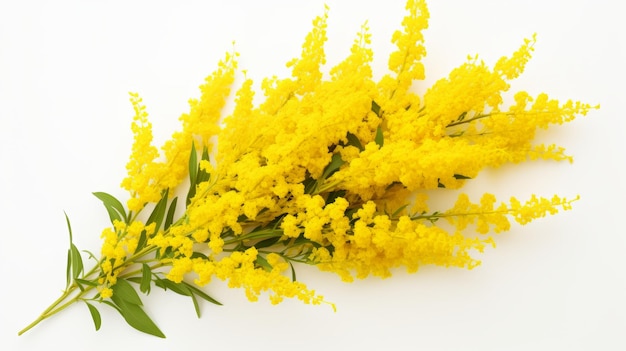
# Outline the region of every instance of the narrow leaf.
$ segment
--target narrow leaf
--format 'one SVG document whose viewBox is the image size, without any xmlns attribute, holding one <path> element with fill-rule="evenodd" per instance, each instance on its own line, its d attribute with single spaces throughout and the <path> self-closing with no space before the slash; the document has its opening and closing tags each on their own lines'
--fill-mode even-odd
<svg viewBox="0 0 626 351">
<path fill-rule="evenodd" d="M 210 161 L 210 156 L 208 151 L 208 147 L 206 146 L 204 146 L 203 149 L 201 160 L 208 161 Z"/>
<path fill-rule="evenodd" d="M 70 246 L 73 242 L 73 239 L 71 226 L 69 218 L 65 212 L 64 213 L 68 229 L 70 241 Z"/>
<path fill-rule="evenodd" d="M 175 213 L 177 201 L 177 197 L 175 197 L 171 202 L 169 209 L 167 213 L 164 226 L 164 230 L 166 230 L 170 227 L 173 222 L 173 218 Z"/>
<path fill-rule="evenodd" d="M 359 140 L 356 135 L 355 135 L 351 133 L 347 133 L 347 138 L 348 142 L 347 145 L 355 146 L 356 147 L 361 151 L 365 150 L 364 149 L 364 148 Z"/>
<path fill-rule="evenodd" d="M 166 337 L 152 320 L 139 305 L 130 303 L 114 293 L 111 298 L 118 308 L 118 310 L 122 316 L 130 326 L 142 332 L 159 337 L 164 338 Z"/>
<path fill-rule="evenodd" d="M 147 264 L 143 263 L 142 268 L 142 279 L 140 285 L 140 291 L 146 294 L 149 294 L 150 290 L 151 281 L 152 273 L 150 268 Z"/>
<path fill-rule="evenodd" d="M 333 154 L 331 161 L 326 167 L 323 172 L 322 179 L 326 179 L 338 170 L 344 163 L 346 162 L 342 159 L 340 154 Z"/>
<path fill-rule="evenodd" d="M 383 147 L 384 143 L 384 139 L 383 132 L 381 126 L 378 126 L 376 133 L 375 139 L 375 143 L 380 147 Z"/>
<path fill-rule="evenodd" d="M 126 278 L 127 281 L 132 282 L 138 284 L 140 284 L 142 279 L 141 277 L 130 277 Z"/>
<path fill-rule="evenodd" d="M 189 173 L 190 185 L 191 187 L 195 186 L 196 182 L 198 167 L 197 154 L 195 146 L 195 142 L 192 142 L 192 146 L 189 159 Z"/>
<path fill-rule="evenodd" d="M 163 221 L 167 207 L 167 201 L 168 197 L 169 189 L 165 189 L 162 194 L 162 197 L 159 201 L 155 206 L 150 216 L 146 223 L 148 225 L 152 223 L 156 223 L 156 230 L 158 230 L 163 222 Z M 148 233 L 151 234 L 153 233 Z"/>
<path fill-rule="evenodd" d="M 95 330 L 97 331 L 100 329 L 101 325 L 101 316 L 99 312 L 96 307 L 89 303 L 85 302 L 89 310 L 95 326 Z"/>
<path fill-rule="evenodd" d="M 188 205 L 191 203 L 191 199 L 195 196 L 196 190 L 196 186 L 195 184 L 191 184 L 189 190 L 187 194 L 186 200 L 186 204 Z"/>
<path fill-rule="evenodd" d="M 457 119 L 458 122 L 459 120 L 459 122 L 464 120 L 467 115 L 467 112 L 463 112 Z"/>
<path fill-rule="evenodd" d="M 192 300 L 196 313 L 200 318 L 200 313 L 199 306 L 197 300 L 194 295 L 196 295 L 211 303 L 218 305 L 222 305 L 220 302 L 211 297 L 203 291 L 192 285 L 186 282 L 176 283 L 166 279 L 155 279 L 155 285 L 166 290 L 168 289 L 180 295 L 185 296 L 189 296 Z"/>
<path fill-rule="evenodd" d="M 98 259 L 91 251 L 87 250 L 82 250 L 82 252 L 84 252 L 88 254 L 89 255 L 89 259 L 93 259 L 97 261 L 98 261 Z"/>
<path fill-rule="evenodd" d="M 186 204 L 189 205 L 196 192 L 197 182 L 198 167 L 197 154 L 195 144 L 192 144 L 192 147 L 189 160 L 189 172 L 190 182 L 189 189 L 186 200 Z"/>
<path fill-rule="evenodd" d="M 82 260 L 82 258 L 79 251 L 75 245 L 71 243 L 70 253 L 71 251 L 72 269 L 72 277 L 73 279 L 77 279 L 81 273 L 82 273 L 84 268 Z"/>
<path fill-rule="evenodd" d="M 164 289 L 165 290 L 169 289 L 178 294 L 185 296 L 189 296 L 192 294 L 188 287 L 185 284 L 181 283 L 176 283 L 167 279 L 160 279 L 156 281 L 155 280 L 155 285 Z"/>
<path fill-rule="evenodd" d="M 76 281 L 77 282 L 83 285 L 86 285 L 96 287 L 98 286 L 98 283 L 93 281 L 82 279 L 77 278 Z"/>
<path fill-rule="evenodd" d="M 292 275 L 292 281 L 295 282 L 296 280 L 296 274 L 295 269 L 292 263 L 290 261 L 289 264 L 291 269 Z"/>
<path fill-rule="evenodd" d="M 378 116 L 380 117 L 381 116 L 380 111 L 380 107 L 376 102 L 372 100 L 371 110 Z"/>
<path fill-rule="evenodd" d="M 200 297 L 209 302 L 217 305 L 221 305 L 223 304 L 213 298 L 207 294 L 202 290 L 192 285 L 185 282 L 182 282 L 187 286 L 190 291 L 196 295 L 200 296 Z"/>
<path fill-rule="evenodd" d="M 256 257 L 255 264 L 258 266 L 262 268 L 266 271 L 271 272 L 271 271 L 273 268 L 266 259 L 266 258 L 260 255 L 259 255 Z"/>
<path fill-rule="evenodd" d="M 111 195 L 107 193 L 101 192 L 95 192 L 92 194 L 102 201 L 109 215 L 112 224 L 116 220 L 125 221 L 123 222 L 128 222 L 128 219 L 126 215 L 124 207 L 121 202 Z"/>
<path fill-rule="evenodd" d="M 115 221 L 124 221 L 119 213 L 112 208 L 110 207 L 105 207 L 107 211 L 110 218 L 110 222 L 114 225 Z"/>
<path fill-rule="evenodd" d="M 471 179 L 473 178 L 464 175 L 458 174 L 454 174 L 454 178 L 457 179 Z"/>
<path fill-rule="evenodd" d="M 201 258 L 205 260 L 209 259 L 208 258 L 206 255 L 200 252 L 198 252 L 194 251 L 191 256 L 190 258 L 192 259 L 197 258 Z"/>
<path fill-rule="evenodd" d="M 69 287 L 71 280 L 71 279 L 72 273 L 71 275 L 72 269 L 72 256 L 71 249 L 68 249 L 67 256 L 66 276 L 66 290 L 68 286 Z"/>
<path fill-rule="evenodd" d="M 337 190 L 339 191 L 334 191 L 329 193 L 327 197 L 326 202 L 328 204 L 332 203 L 339 197 L 344 197 L 346 193 L 346 191 L 344 190 Z"/>
<path fill-rule="evenodd" d="M 313 241 L 312 241 L 309 239 L 302 236 L 301 236 L 297 238 L 292 242 L 294 246 L 301 245 L 311 245 L 315 247 L 319 247 L 322 245 L 317 242 Z"/>
<path fill-rule="evenodd" d="M 71 282 L 73 277 L 77 277 L 73 273 L 76 268 L 74 266 L 74 260 L 73 255 L 74 257 L 73 248 L 75 248 L 73 242 L 73 238 L 71 226 L 69 218 L 65 212 L 64 213 L 68 229 L 70 246 L 68 250 L 67 258 L 66 273 L 66 289 L 68 288 Z"/>
<path fill-rule="evenodd" d="M 105 304 L 108 305 L 113 308 L 119 312 L 120 311 L 119 307 L 110 301 L 108 300 L 101 300 L 100 302 Z"/>
<path fill-rule="evenodd" d="M 255 244 L 254 247 L 258 249 L 269 247 L 277 243 L 277 242 L 282 238 L 278 236 L 277 237 L 269 238 L 261 241 Z"/>
<path fill-rule="evenodd" d="M 307 173 L 307 177 L 302 182 L 305 188 L 305 194 L 311 194 L 315 189 L 317 185 L 317 181 L 308 174 Z"/>
<path fill-rule="evenodd" d="M 391 217 L 394 218 L 396 218 L 402 211 L 408 207 L 408 204 L 406 204 L 402 206 L 395 211 L 394 212 Z"/>
<path fill-rule="evenodd" d="M 190 296 L 190 297 L 192 300 L 197 317 L 199 318 L 201 317 L 201 313 L 199 304 L 194 294 L 192 293 Z"/>
<path fill-rule="evenodd" d="M 206 170 L 199 168 L 198 173 L 196 179 L 196 185 L 207 181 L 210 179 L 210 175 Z M 203 149 L 202 158 L 200 158 L 204 161 L 210 161 L 210 157 L 209 155 L 208 148 L 205 146 Z"/>
<path fill-rule="evenodd" d="M 142 250 L 145 246 L 147 242 L 147 235 L 146 230 L 142 230 L 142 231 L 138 240 L 137 246 L 136 247 L 134 253 L 137 253 Z"/>
<path fill-rule="evenodd" d="M 113 296 L 117 296 L 117 298 L 122 300 L 130 304 L 141 306 L 142 304 L 140 297 L 132 286 L 127 280 L 123 279 L 118 279 L 115 285 L 112 286 Z"/>
</svg>

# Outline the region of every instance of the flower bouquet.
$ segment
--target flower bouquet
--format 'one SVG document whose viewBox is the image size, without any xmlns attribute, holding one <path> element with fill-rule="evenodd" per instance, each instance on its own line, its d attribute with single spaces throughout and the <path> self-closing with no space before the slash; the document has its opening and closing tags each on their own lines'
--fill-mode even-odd
<svg viewBox="0 0 626 351">
<path fill-rule="evenodd" d="M 367 24 L 357 35 L 348 57 L 328 71 L 324 71 L 327 11 L 316 19 L 303 44 L 301 56 L 286 63 L 292 73 L 290 78 L 267 78 L 261 82 L 262 101 L 255 105 L 253 81 L 246 77 L 236 92 L 234 111 L 226 117 L 221 114 L 236 79 L 238 53 L 228 52 L 201 87 L 201 97 L 190 101 L 190 111 L 180 116 L 181 128 L 158 150 L 152 143 L 152 127 L 140 96 L 133 93 L 130 97 L 135 114 L 132 124 L 134 141 L 125 179 L 120 184 L 130 194 L 125 203 L 104 192 L 93 193 L 104 205 L 112 224 L 101 232 L 103 243 L 100 253 L 88 253 L 92 268 L 86 266 L 82 252 L 73 244 L 70 220 L 65 289 L 60 297 L 20 334 L 75 303 L 85 303 L 98 330 L 101 325 L 100 308 L 114 308 L 131 326 L 150 335 L 165 336 L 144 310 L 139 293 L 148 294 L 155 287 L 190 297 L 199 317 L 199 301 L 221 304 L 203 289 L 213 279 L 225 280 L 231 288 L 242 288 L 251 302 L 266 292 L 273 304 L 292 297 L 307 303 L 334 305 L 296 278 L 296 264 L 310 264 L 339 275 L 344 281 L 371 276 L 388 277 L 397 266 L 414 273 L 422 265 L 474 268 L 481 262 L 472 255 L 496 244 L 489 233 L 509 230 L 511 218 L 520 224 L 570 208 L 573 199 L 532 197 L 498 202 L 493 194 L 486 193 L 478 200 L 461 193 L 451 209 L 430 209 L 428 199 L 443 189 L 459 189 L 486 168 L 539 159 L 571 162 L 572 158 L 556 145 L 533 144 L 536 131 L 569 121 L 595 107 L 577 101 L 559 102 L 542 93 L 534 97 L 523 91 L 514 93 L 514 103 L 504 108 L 503 94 L 509 90 L 509 82 L 521 74 L 534 49 L 535 37 L 525 39 L 517 51 L 489 66 L 474 56 L 419 96 L 413 90 L 414 83 L 425 78 L 422 60 L 426 53 L 422 32 L 427 28 L 429 15 L 424 1 L 408 0 L 402 26 L 391 38 L 397 49 L 389 55 L 387 75 L 374 82 L 371 64 L 373 56 Z"/>
</svg>

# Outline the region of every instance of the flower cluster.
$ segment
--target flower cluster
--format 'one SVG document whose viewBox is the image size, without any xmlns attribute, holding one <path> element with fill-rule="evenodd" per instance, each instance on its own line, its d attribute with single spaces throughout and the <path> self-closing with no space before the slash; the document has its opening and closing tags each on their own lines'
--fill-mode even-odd
<svg viewBox="0 0 626 351">
<path fill-rule="evenodd" d="M 372 77 L 370 35 L 366 24 L 361 28 L 346 59 L 326 71 L 325 47 L 328 11 L 313 21 L 313 29 L 305 39 L 300 57 L 289 62 L 291 77 L 262 80 L 263 103 L 254 105 L 254 81 L 246 78 L 236 93 L 236 105 L 230 116 L 221 115 L 237 73 L 237 53 L 228 53 L 201 87 L 201 98 L 190 101 L 190 111 L 181 116 L 182 128 L 159 150 L 152 145 L 151 126 L 138 94 L 130 94 L 135 113 L 132 129 L 135 137 L 123 187 L 130 192 L 126 206 L 106 193 L 96 193 L 107 209 L 113 225 L 102 232 L 104 241 L 96 267 L 85 273 L 71 243 L 67 293 L 79 291 L 70 301 L 86 301 L 98 329 L 100 317 L 93 303 L 105 302 L 117 308 L 131 326 L 150 334 L 163 336 L 143 310 L 132 284 L 138 284 L 141 292 L 148 293 L 152 284 L 191 297 L 197 310 L 197 297 L 218 304 L 200 288 L 215 278 L 227 281 L 230 287 L 243 288 L 251 302 L 267 291 L 273 304 L 294 297 L 313 305 L 325 302 L 324 298 L 296 279 L 293 263 L 313 264 L 348 281 L 373 275 L 387 278 L 395 267 L 405 267 L 413 273 L 423 264 L 472 268 L 481 263 L 470 254 L 496 244 L 489 233 L 509 230 L 511 218 L 521 224 L 570 207 L 573 200 L 555 196 L 550 199 L 535 197 L 525 202 L 512 197 L 508 203 L 499 203 L 489 192 L 474 203 L 463 193 L 448 210 L 430 211 L 427 195 L 440 188 L 458 189 L 485 169 L 534 159 L 571 160 L 561 147 L 533 143 L 537 129 L 569 121 L 595 107 L 579 102 L 560 102 L 542 94 L 534 97 L 519 91 L 512 106 L 504 108 L 502 94 L 508 91 L 510 81 L 520 75 L 531 56 L 536 37 L 525 39 L 513 56 L 501 58 L 492 68 L 475 56 L 418 96 L 411 87 L 425 76 L 421 60 L 426 54 L 422 32 L 428 27 L 429 14 L 424 0 L 408 0 L 402 27 L 391 38 L 397 48 L 388 58 L 389 73 L 376 82 Z M 186 208 L 181 216 L 175 219 L 177 204 Z M 189 189 L 184 193 L 180 187 L 188 177 Z M 40 320 L 56 312 L 53 305 Z M 95 297 L 87 298 L 88 291 L 96 291 Z"/>
</svg>

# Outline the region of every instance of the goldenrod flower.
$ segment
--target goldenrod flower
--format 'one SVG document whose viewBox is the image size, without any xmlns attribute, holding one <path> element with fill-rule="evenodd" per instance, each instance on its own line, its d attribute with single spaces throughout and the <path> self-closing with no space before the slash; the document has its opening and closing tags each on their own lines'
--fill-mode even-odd
<svg viewBox="0 0 626 351">
<path fill-rule="evenodd" d="M 482 263 L 473 255 L 496 243 L 490 234 L 510 230 L 510 218 L 521 224 L 570 208 L 573 201 L 559 196 L 545 198 L 533 195 L 525 203 L 512 196 L 508 203 L 498 202 L 495 195 L 486 192 L 477 202 L 462 192 L 451 209 L 432 209 L 428 201 L 440 188 L 459 189 L 486 168 L 539 159 L 572 160 L 561 146 L 534 144 L 536 130 L 570 121 L 596 107 L 576 101 L 560 102 L 543 93 L 536 96 L 516 91 L 513 105 L 504 107 L 502 94 L 511 88 L 510 81 L 522 73 L 534 50 L 535 36 L 524 40 L 517 51 L 489 66 L 476 55 L 431 86 L 422 97 L 413 92 L 412 84 L 426 75 L 422 59 L 426 54 L 423 32 L 428 26 L 429 14 L 425 1 L 408 0 L 402 26 L 391 38 L 397 49 L 389 55 L 387 74 L 377 81 L 373 79 L 371 37 L 367 23 L 361 27 L 346 59 L 326 70 L 327 10 L 313 21 L 313 28 L 305 39 L 300 56 L 288 62 L 290 78 L 269 77 L 260 83 L 264 101 L 254 105 L 254 82 L 247 77 L 237 90 L 232 114 L 221 115 L 237 73 L 237 52 L 228 53 L 200 88 L 200 98 L 190 100 L 190 110 L 179 118 L 182 126 L 159 151 L 152 143 L 152 130 L 145 107 L 137 93 L 130 94 L 135 114 L 131 127 L 135 138 L 122 187 L 130 192 L 125 206 L 109 194 L 95 193 L 107 209 L 112 225 L 102 231 L 103 244 L 95 268 L 85 272 L 80 252 L 70 240 L 66 289 L 63 296 L 22 332 L 74 302 L 86 302 L 98 329 L 101 321 L 95 304 L 103 302 L 119 311 L 131 326 L 152 335 L 164 336 L 144 311 L 137 291 L 148 294 L 153 285 L 191 298 L 199 315 L 197 298 L 220 304 L 200 288 L 216 278 L 227 282 L 229 287 L 241 288 L 251 302 L 266 294 L 274 305 L 289 297 L 313 304 L 327 303 L 323 297 L 296 278 L 294 263 L 313 264 L 348 281 L 369 276 L 389 277 L 394 268 L 404 267 L 411 273 L 426 265 L 473 268 Z"/>
</svg>

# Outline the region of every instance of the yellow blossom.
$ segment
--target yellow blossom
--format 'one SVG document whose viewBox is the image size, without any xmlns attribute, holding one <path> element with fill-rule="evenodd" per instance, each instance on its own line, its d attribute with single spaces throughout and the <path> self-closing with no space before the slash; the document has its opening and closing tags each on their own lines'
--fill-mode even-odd
<svg viewBox="0 0 626 351">
<path fill-rule="evenodd" d="M 286 63 L 292 74 L 289 78 L 271 77 L 261 80 L 262 102 L 255 104 L 255 85 L 246 73 L 235 95 L 233 113 L 222 115 L 237 73 L 237 52 L 227 53 L 200 87 L 200 97 L 189 100 L 189 111 L 180 116 L 181 127 L 160 150 L 152 145 L 152 126 L 139 94 L 130 94 L 135 115 L 131 124 L 134 140 L 122 187 L 128 191 L 126 206 L 108 194 L 98 193 L 111 219 L 111 226 L 101 231 L 102 245 L 96 267 L 89 271 L 83 268 L 80 251 L 71 243 L 68 258 L 66 298 L 87 302 L 95 322 L 99 319 L 91 302 L 104 302 L 115 307 L 134 328 L 162 337 L 131 290 L 137 282 L 139 291 L 148 294 L 152 284 L 192 298 L 197 310 L 197 298 L 219 304 L 201 288 L 216 278 L 242 290 L 251 302 L 265 294 L 273 305 L 291 297 L 312 304 L 327 303 L 320 294 L 295 278 L 295 267 L 299 263 L 316 265 L 320 270 L 333 272 L 346 282 L 371 276 L 387 278 L 400 266 L 412 273 L 427 265 L 473 269 L 481 263 L 475 255 L 496 244 L 492 234 L 510 230 L 512 219 L 520 225 L 571 207 L 573 200 L 558 196 L 549 198 L 533 195 L 524 202 L 512 196 L 508 202 L 499 202 L 494 194 L 486 192 L 476 201 L 463 192 L 449 208 L 437 208 L 428 199 L 436 199 L 440 191 L 455 192 L 490 167 L 536 160 L 573 161 L 560 145 L 535 143 L 536 131 L 571 121 L 597 107 L 571 100 L 561 102 L 544 93 L 533 96 L 524 91 L 512 92 L 514 103 L 505 107 L 503 94 L 511 89 L 511 81 L 522 73 L 533 52 L 536 37 L 524 39 L 517 51 L 490 64 L 473 55 L 418 96 L 412 85 L 426 76 L 422 60 L 426 54 L 423 31 L 428 27 L 429 11 L 424 0 L 406 0 L 406 15 L 391 40 L 395 47 L 388 59 L 388 73 L 374 81 L 372 38 L 367 22 L 360 28 L 346 58 L 331 67 L 325 67 L 328 9 L 313 20 L 313 28 L 304 40 L 300 56 Z M 52 315 L 67 306 L 63 304 L 49 309 Z"/>
</svg>

